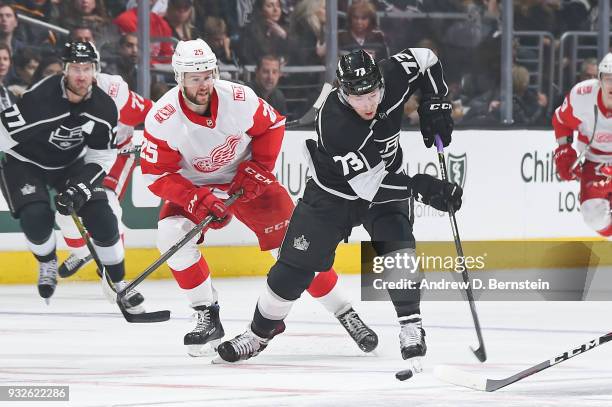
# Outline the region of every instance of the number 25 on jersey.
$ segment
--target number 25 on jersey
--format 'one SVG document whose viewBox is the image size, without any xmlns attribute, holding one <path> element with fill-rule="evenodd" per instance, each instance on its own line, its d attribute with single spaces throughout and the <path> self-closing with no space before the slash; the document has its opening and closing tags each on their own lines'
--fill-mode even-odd
<svg viewBox="0 0 612 407">
<path fill-rule="evenodd" d="M 150 163 L 156 163 L 158 159 L 158 154 L 157 145 L 147 139 L 143 139 L 143 141 L 140 153 L 140 157 Z"/>
</svg>

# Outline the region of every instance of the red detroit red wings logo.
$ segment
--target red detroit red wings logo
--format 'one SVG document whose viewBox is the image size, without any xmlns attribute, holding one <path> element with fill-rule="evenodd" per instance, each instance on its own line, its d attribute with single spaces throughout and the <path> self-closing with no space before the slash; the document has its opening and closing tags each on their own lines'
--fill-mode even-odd
<svg viewBox="0 0 612 407">
<path fill-rule="evenodd" d="M 232 135 L 226 139 L 225 143 L 214 148 L 211 152 L 209 156 L 194 158 L 192 161 L 194 168 L 199 171 L 204 173 L 213 172 L 217 170 L 232 161 L 236 154 L 236 149 L 242 138 L 240 135 Z"/>
</svg>

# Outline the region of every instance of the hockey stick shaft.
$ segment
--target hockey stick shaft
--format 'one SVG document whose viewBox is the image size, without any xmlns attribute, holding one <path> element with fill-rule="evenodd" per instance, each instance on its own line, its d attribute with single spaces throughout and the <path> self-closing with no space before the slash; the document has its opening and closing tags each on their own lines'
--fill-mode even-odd
<svg viewBox="0 0 612 407">
<path fill-rule="evenodd" d="M 295 127 L 309 125 L 315 122 L 316 116 L 318 112 L 322 106 L 326 98 L 333 88 L 332 84 L 324 83 L 321 92 L 311 108 L 300 118 L 295 120 L 289 121 L 284 125 L 288 129 Z"/>
<path fill-rule="evenodd" d="M 84 226 L 73 208 L 71 208 L 71 216 L 75 225 L 89 250 L 94 261 L 100 273 L 99 275 L 106 284 L 110 287 L 112 291 L 116 292 L 112 281 L 100 259 L 94 246 Z"/>
<path fill-rule="evenodd" d="M 122 290 L 117 295 L 119 300 L 125 296 L 127 292 L 133 289 L 138 285 L 172 256 L 181 248 L 197 235 L 214 220 L 216 219 L 213 215 L 208 216 L 194 227 L 180 240 L 176 243 L 149 266 L 138 276 L 132 281 Z M 225 203 L 225 207 L 230 207 L 242 194 L 241 191 L 231 196 Z"/>
<path fill-rule="evenodd" d="M 168 320 L 170 316 L 170 311 L 161 311 L 148 313 L 132 314 L 128 312 L 126 308 L 117 296 L 117 292 L 111 279 L 100 259 L 94 246 L 84 226 L 73 208 L 71 208 L 71 216 L 75 224 L 86 244 L 97 266 L 103 281 L 103 289 L 106 296 L 113 295 L 117 298 L 115 302 L 126 320 L 133 323 L 143 323 L 162 322 Z"/>
<path fill-rule="evenodd" d="M 596 347 L 608 342 L 612 342 L 612 332 L 610 332 L 562 353 L 549 359 L 506 378 L 500 379 L 490 379 L 480 375 L 460 370 L 450 366 L 439 366 L 434 369 L 434 374 L 440 379 L 453 384 L 481 391 L 493 392 L 528 377 L 589 351 Z"/>
<path fill-rule="evenodd" d="M 476 309 L 475 303 L 468 273 L 467 268 L 464 261 L 461 274 L 463 279 L 466 284 L 466 293 L 470 309 L 474 324 L 479 345 L 477 349 L 471 349 L 480 362 L 486 361 L 487 357 L 481 327 Z M 457 254 L 463 260 L 464 254 L 460 238 L 454 209 L 449 205 L 448 211 Z M 448 182 L 448 176 L 443 144 L 439 135 L 435 135 L 435 140 L 442 179 Z"/>
</svg>

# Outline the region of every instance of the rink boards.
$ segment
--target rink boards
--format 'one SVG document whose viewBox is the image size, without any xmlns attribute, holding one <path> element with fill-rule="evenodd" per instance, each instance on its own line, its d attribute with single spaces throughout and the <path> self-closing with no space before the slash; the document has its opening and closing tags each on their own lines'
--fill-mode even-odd
<svg viewBox="0 0 612 407">
<path fill-rule="evenodd" d="M 584 225 L 579 210 L 578 196 L 579 186 L 577 182 L 560 182 L 555 175 L 553 155 L 555 143 L 552 131 L 533 131 L 523 130 L 489 131 L 460 130 L 453 132 L 453 144 L 446 150 L 449 177 L 464 187 L 464 204 L 457 218 L 462 239 L 466 241 L 515 240 L 552 240 L 553 249 L 560 240 L 597 241 L 596 235 Z M 132 184 L 123 202 L 124 222 L 128 228 L 126 238 L 128 268 L 130 273 L 138 273 L 158 256 L 155 248 L 155 230 L 160 200 L 149 192 L 137 166 Z M 271 256 L 259 252 L 255 236 L 235 219 L 224 229 L 207 234 L 205 252 L 214 274 L 231 276 L 265 274 L 273 260 Z M 32 281 L 35 263 L 31 255 L 26 252 L 25 240 L 19 230 L 18 224 L 10 217 L 6 203 L 0 197 L 0 283 Z M 295 200 L 302 194 L 309 171 L 303 151 L 304 139 L 317 136 L 311 131 L 291 131 L 286 134 L 276 168 L 276 176 Z M 438 161 L 434 150 L 425 148 L 419 131 L 402 132 L 400 142 L 403 149 L 406 170 L 411 175 L 421 171 L 438 177 Z M 414 235 L 418 241 L 444 241 L 453 240 L 447 215 L 417 203 L 415 207 Z M 342 244 L 336 260 L 336 266 L 340 271 L 354 273 L 359 271 L 359 247 L 354 244 Z M 356 242 L 369 239 L 363 228 L 355 228 L 349 241 Z M 156 277 L 168 277 L 168 269 L 162 268 Z M 557 267 L 554 256 L 547 256 L 551 259 L 549 267 Z M 547 267 L 546 259 L 538 259 L 538 266 Z M 59 248 L 66 248 L 60 237 Z M 92 272 L 81 277 L 94 276 Z"/>
</svg>

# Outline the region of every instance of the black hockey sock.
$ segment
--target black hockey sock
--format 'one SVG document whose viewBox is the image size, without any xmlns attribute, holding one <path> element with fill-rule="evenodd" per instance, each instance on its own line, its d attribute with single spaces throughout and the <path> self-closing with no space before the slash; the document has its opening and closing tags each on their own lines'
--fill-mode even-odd
<svg viewBox="0 0 612 407">
<path fill-rule="evenodd" d="M 262 315 L 257 306 L 256 307 L 251 325 L 251 330 L 257 335 L 264 338 L 271 338 L 274 334 L 275 329 L 282 323 L 282 320 L 272 320 L 267 318 Z"/>
<path fill-rule="evenodd" d="M 111 279 L 114 283 L 118 282 L 124 279 L 125 277 L 125 269 L 124 260 L 119 263 L 114 265 L 104 265 L 105 268 Z"/>
</svg>

